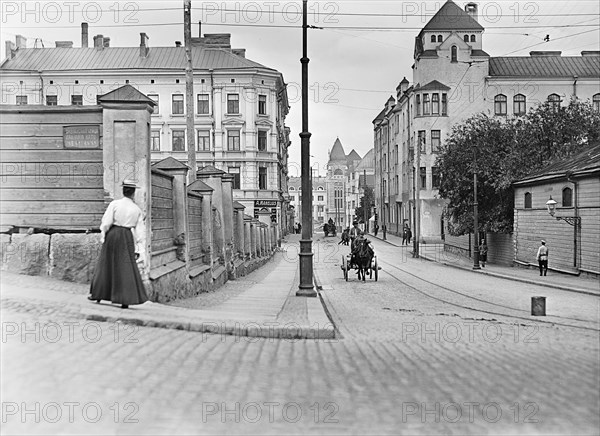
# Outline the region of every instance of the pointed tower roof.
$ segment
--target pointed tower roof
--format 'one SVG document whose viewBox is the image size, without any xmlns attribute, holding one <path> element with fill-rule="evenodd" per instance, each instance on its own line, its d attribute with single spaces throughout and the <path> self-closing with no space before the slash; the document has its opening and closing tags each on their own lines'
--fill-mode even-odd
<svg viewBox="0 0 600 436">
<path fill-rule="evenodd" d="M 371 148 L 363 158 L 356 168 L 357 171 L 370 170 L 375 168 L 374 159 L 374 148 Z"/>
<path fill-rule="evenodd" d="M 423 28 L 421 32 L 426 31 L 453 31 L 460 30 L 465 31 L 474 30 L 481 31 L 485 29 L 472 17 L 468 13 L 462 9 L 451 0 L 448 0 Z"/>
<path fill-rule="evenodd" d="M 349 154 L 348 153 L 347 160 L 350 162 L 358 161 L 362 160 L 362 159 L 358 153 L 353 149 Z"/>
<path fill-rule="evenodd" d="M 329 161 L 329 163 L 336 161 L 341 161 L 345 162 L 346 160 L 346 155 L 343 147 L 338 137 L 336 140 L 330 152 Z"/>
</svg>

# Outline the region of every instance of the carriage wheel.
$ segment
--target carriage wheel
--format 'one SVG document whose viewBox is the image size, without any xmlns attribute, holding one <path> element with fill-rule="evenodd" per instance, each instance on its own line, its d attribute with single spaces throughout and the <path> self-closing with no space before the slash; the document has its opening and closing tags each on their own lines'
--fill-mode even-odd
<svg viewBox="0 0 600 436">
<path fill-rule="evenodd" d="M 375 281 L 378 281 L 378 272 L 379 268 L 378 266 L 377 259 L 375 256 L 373 268 L 375 276 Z"/>
<path fill-rule="evenodd" d="M 348 281 L 348 265 L 345 256 L 342 256 L 342 268 L 345 280 Z"/>
</svg>

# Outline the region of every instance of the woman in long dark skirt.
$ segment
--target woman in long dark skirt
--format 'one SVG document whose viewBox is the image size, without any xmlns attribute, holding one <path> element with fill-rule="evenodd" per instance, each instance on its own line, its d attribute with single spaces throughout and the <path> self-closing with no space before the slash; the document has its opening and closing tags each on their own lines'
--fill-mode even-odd
<svg viewBox="0 0 600 436">
<path fill-rule="evenodd" d="M 91 285 L 89 299 L 97 301 L 106 300 L 122 305 L 122 308 L 126 308 L 130 305 L 142 304 L 148 299 L 136 261 L 140 251 L 143 250 L 145 237 L 143 226 L 142 211 L 133 201 L 136 187 L 135 183 L 130 181 L 123 181 L 123 198 L 110 203 L 103 217 L 100 227 L 103 245 L 100 256 Z M 136 254 L 136 242 L 139 248 Z"/>
</svg>

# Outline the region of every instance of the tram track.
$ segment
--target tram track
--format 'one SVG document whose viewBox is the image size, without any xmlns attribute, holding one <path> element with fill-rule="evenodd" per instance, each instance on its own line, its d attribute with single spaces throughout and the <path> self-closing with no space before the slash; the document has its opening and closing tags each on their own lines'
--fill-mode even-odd
<svg viewBox="0 0 600 436">
<path fill-rule="evenodd" d="M 537 322 L 545 324 L 568 327 L 600 332 L 600 328 L 587 325 L 580 325 L 566 322 L 571 321 L 578 323 L 593 324 L 593 321 L 572 317 L 566 317 L 554 315 L 551 317 L 560 321 L 549 321 L 537 318 L 535 320 L 528 316 L 521 315 L 530 313 L 525 310 L 501 304 L 489 302 L 485 300 L 447 287 L 423 278 L 388 262 L 378 259 L 379 264 L 393 269 L 427 284 L 470 300 L 490 306 L 506 309 L 513 312 L 517 312 L 517 314 L 505 313 L 493 310 L 487 310 L 466 305 L 451 301 L 424 291 L 406 281 L 390 272 L 388 268 L 380 271 L 409 288 L 429 298 L 449 305 L 477 312 L 523 320 L 530 322 Z"/>
</svg>

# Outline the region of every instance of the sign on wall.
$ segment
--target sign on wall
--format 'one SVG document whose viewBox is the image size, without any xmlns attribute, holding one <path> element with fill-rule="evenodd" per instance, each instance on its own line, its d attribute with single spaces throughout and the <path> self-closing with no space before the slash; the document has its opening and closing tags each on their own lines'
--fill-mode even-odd
<svg viewBox="0 0 600 436">
<path fill-rule="evenodd" d="M 96 125 L 80 125 L 76 126 L 63 126 L 63 144 L 65 149 L 95 149 L 100 148 L 100 126 Z"/>
</svg>

